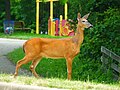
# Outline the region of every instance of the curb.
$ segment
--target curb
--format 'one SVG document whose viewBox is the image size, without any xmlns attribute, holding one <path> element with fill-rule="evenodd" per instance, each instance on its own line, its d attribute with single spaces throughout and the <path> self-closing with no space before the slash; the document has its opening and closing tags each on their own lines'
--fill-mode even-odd
<svg viewBox="0 0 120 90">
<path fill-rule="evenodd" d="M 38 86 L 24 85 L 22 85 L 11 83 L 0 82 L 0 90 L 66 90 L 64 89 L 51 88 Z"/>
</svg>

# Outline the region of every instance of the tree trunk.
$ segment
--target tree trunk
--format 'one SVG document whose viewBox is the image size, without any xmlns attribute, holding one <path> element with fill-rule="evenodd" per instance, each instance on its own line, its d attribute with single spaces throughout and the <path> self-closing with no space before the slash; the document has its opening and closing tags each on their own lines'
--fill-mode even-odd
<svg viewBox="0 0 120 90">
<path fill-rule="evenodd" d="M 6 18 L 5 16 L 6 20 L 10 20 L 11 19 L 10 8 L 10 0 L 5 0 L 5 6 Z"/>
</svg>

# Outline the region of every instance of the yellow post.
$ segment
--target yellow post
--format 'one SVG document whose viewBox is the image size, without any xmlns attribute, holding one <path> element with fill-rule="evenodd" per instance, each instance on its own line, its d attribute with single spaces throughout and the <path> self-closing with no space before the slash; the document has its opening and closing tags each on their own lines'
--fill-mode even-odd
<svg viewBox="0 0 120 90">
<path fill-rule="evenodd" d="M 39 34 L 39 0 L 36 0 L 36 34 Z"/>
<path fill-rule="evenodd" d="M 66 2 L 65 5 L 65 20 L 67 20 L 67 7 L 68 7 Z"/>
<path fill-rule="evenodd" d="M 63 17 L 64 16 L 60 15 L 60 30 L 59 34 L 61 37 L 62 31 L 62 21 Z"/>
<path fill-rule="evenodd" d="M 53 0 L 50 0 L 50 15 L 52 21 L 53 19 Z"/>
<path fill-rule="evenodd" d="M 52 22 L 52 36 L 55 36 L 55 22 Z"/>
<path fill-rule="evenodd" d="M 53 0 L 50 0 L 50 12 L 51 24 L 51 35 L 54 36 L 53 31 L 54 33 L 53 28 Z"/>
<path fill-rule="evenodd" d="M 51 18 L 49 18 L 48 23 L 48 35 L 51 35 Z"/>
</svg>

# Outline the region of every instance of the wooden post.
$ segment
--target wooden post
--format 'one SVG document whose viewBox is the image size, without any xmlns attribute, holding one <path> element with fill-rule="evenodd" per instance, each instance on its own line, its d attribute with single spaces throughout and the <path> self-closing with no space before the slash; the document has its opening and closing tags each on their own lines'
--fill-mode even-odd
<svg viewBox="0 0 120 90">
<path fill-rule="evenodd" d="M 109 64 L 109 66 L 113 71 L 114 80 L 119 80 L 120 79 L 119 75 L 120 77 L 120 66 L 119 68 L 120 62 L 120 56 L 119 56 L 113 52 L 102 46 L 101 45 L 101 49 L 102 55 L 101 60 L 104 66 L 108 65 L 107 66 L 107 68 Z M 108 58 L 111 58 L 109 61 Z M 112 58 L 112 62 L 111 60 Z M 113 62 L 113 60 L 114 60 L 114 61 Z"/>
<path fill-rule="evenodd" d="M 39 34 L 39 0 L 36 0 L 36 34 Z"/>
</svg>

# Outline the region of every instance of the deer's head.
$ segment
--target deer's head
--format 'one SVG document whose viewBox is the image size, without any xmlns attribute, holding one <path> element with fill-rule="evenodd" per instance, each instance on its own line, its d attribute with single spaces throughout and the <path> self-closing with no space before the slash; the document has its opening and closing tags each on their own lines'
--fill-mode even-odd
<svg viewBox="0 0 120 90">
<path fill-rule="evenodd" d="M 84 28 L 88 28 L 93 27 L 93 25 L 89 23 L 87 19 L 89 15 L 89 14 L 84 15 L 81 19 L 81 15 L 82 14 L 78 13 L 78 18 L 77 16 L 78 22 L 78 26 L 79 26 L 84 29 Z"/>
</svg>

